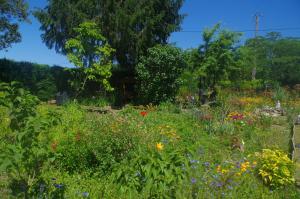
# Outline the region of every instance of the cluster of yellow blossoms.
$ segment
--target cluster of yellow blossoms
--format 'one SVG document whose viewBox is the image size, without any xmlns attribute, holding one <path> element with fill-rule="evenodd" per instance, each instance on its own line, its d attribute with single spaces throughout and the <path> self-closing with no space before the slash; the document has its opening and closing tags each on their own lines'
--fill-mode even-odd
<svg viewBox="0 0 300 199">
<path fill-rule="evenodd" d="M 251 163 L 249 161 L 245 161 L 240 164 L 239 169 L 238 171 L 234 170 L 233 171 L 234 167 L 235 166 L 231 165 L 230 166 L 226 168 L 222 168 L 221 165 L 219 165 L 216 167 L 216 171 L 219 173 L 224 175 L 230 172 L 231 173 L 233 173 L 234 172 L 236 176 L 240 176 L 248 170 L 250 171 L 251 170 L 255 167 L 256 167 L 257 163 L 258 162 L 254 161 Z"/>
</svg>

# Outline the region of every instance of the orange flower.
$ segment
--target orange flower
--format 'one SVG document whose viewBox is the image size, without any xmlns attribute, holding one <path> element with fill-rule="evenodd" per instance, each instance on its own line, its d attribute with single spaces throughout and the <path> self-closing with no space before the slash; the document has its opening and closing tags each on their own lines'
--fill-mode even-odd
<svg viewBox="0 0 300 199">
<path fill-rule="evenodd" d="M 156 149 L 159 150 L 163 150 L 164 146 L 161 142 L 156 144 Z"/>
<path fill-rule="evenodd" d="M 52 150 L 55 151 L 56 151 L 58 143 L 57 141 L 54 141 L 51 145 Z"/>
<path fill-rule="evenodd" d="M 250 165 L 251 164 L 247 161 L 241 164 L 241 171 L 243 172 L 247 171 L 247 169 Z"/>
<path fill-rule="evenodd" d="M 144 117 L 148 114 L 146 111 L 142 111 L 141 113 L 140 111 L 140 115 Z"/>
</svg>

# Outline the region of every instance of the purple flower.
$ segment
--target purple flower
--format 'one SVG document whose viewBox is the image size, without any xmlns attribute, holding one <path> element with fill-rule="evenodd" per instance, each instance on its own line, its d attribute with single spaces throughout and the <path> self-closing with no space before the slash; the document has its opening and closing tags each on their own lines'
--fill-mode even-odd
<svg viewBox="0 0 300 199">
<path fill-rule="evenodd" d="M 211 182 L 210 184 L 211 186 L 219 188 L 223 186 L 223 183 L 221 182 Z"/>
<path fill-rule="evenodd" d="M 212 176 L 214 179 L 218 179 L 219 176 L 217 175 L 212 175 Z"/>
<path fill-rule="evenodd" d="M 162 143 L 167 144 L 168 143 L 168 139 L 164 138 L 162 139 Z"/>
<path fill-rule="evenodd" d="M 197 169 L 197 166 L 196 165 L 192 165 L 191 168 L 193 169 Z"/>
<path fill-rule="evenodd" d="M 63 189 L 63 184 L 55 184 L 57 183 L 53 184 L 55 188 L 61 189 L 62 187 Z"/>
<path fill-rule="evenodd" d="M 204 166 L 209 167 L 210 165 L 210 163 L 208 162 L 204 162 Z"/>
<path fill-rule="evenodd" d="M 194 184 L 198 181 L 194 178 L 192 178 L 191 181 L 192 184 Z"/>
<path fill-rule="evenodd" d="M 230 190 L 234 189 L 233 188 L 233 187 L 229 185 L 227 188 Z"/>
<path fill-rule="evenodd" d="M 83 192 L 82 195 L 84 197 L 88 197 L 89 195 L 89 193 L 87 192 Z"/>
<path fill-rule="evenodd" d="M 197 160 L 190 160 L 191 165 L 192 164 L 195 163 L 199 163 L 199 161 Z"/>
</svg>

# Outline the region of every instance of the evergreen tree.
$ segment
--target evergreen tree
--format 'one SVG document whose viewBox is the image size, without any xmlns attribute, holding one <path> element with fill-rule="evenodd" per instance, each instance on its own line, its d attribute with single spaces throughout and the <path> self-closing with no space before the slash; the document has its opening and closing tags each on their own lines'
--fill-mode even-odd
<svg viewBox="0 0 300 199">
<path fill-rule="evenodd" d="M 27 4 L 23 1 L 25 0 L 0 0 L 0 50 L 2 50 L 11 47 L 11 43 L 16 43 L 21 41 L 21 35 L 19 32 L 19 26 L 17 22 L 26 21 L 28 21 L 28 19 Z"/>
<path fill-rule="evenodd" d="M 115 57 L 121 66 L 133 72 L 138 60 L 140 56 L 144 55 L 149 47 L 153 47 L 157 44 L 166 44 L 168 38 L 173 31 L 178 30 L 184 15 L 179 14 L 179 10 L 183 4 L 183 0 L 93 0 L 49 0 L 49 5 L 43 9 L 35 12 L 35 15 L 41 23 L 41 30 L 44 32 L 42 36 L 43 40 L 49 48 L 55 48 L 57 52 L 66 54 L 65 44 L 67 40 L 74 37 L 74 32 L 73 28 L 78 26 L 82 22 L 89 20 L 95 21 L 101 30 L 104 37 L 108 39 L 109 43 L 116 51 Z"/>
</svg>

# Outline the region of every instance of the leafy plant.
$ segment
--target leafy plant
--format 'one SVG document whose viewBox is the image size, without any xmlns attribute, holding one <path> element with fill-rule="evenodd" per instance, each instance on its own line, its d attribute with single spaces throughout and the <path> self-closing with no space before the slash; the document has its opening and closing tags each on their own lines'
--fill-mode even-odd
<svg viewBox="0 0 300 199">
<path fill-rule="evenodd" d="M 10 125 L 11 129 L 16 130 L 18 130 L 25 126 L 27 119 L 35 115 L 35 109 L 39 101 L 38 98 L 32 95 L 27 91 L 19 87 L 19 84 L 16 82 L 12 82 L 10 83 L 1 83 L 0 86 L 0 105 L 4 106 L 8 108 L 10 113 L 10 118 L 11 122 Z"/>
<path fill-rule="evenodd" d="M 36 108 L 38 101 L 37 97 L 33 96 L 27 91 L 18 87 L 16 81 L 9 84 L 3 83 L 1 84 L 0 99 L 0 105 L 7 107 L 10 114 L 10 128 L 15 131 L 11 140 L 7 142 L 5 148 L 1 148 L 0 155 L 1 158 L 0 163 L 0 171 L 5 171 L 10 178 L 13 194 L 19 196 L 23 195 L 27 198 L 36 191 L 34 188 L 36 184 L 40 182 L 40 177 L 41 168 L 51 155 L 46 144 L 39 141 L 39 136 L 42 132 L 46 132 L 49 127 L 58 124 L 58 119 L 50 112 L 44 117 L 36 115 Z"/>
<path fill-rule="evenodd" d="M 180 50 L 176 48 L 169 45 L 158 45 L 148 49 L 146 56 L 142 56 L 136 68 L 137 78 L 137 90 L 140 102 L 146 104 L 151 103 L 158 104 L 165 101 L 173 101 L 178 90 L 181 82 L 179 78 L 183 69 L 186 64 L 184 60 Z"/>
<path fill-rule="evenodd" d="M 188 164 L 185 157 L 180 150 L 166 151 L 162 148 L 157 146 L 157 150 L 151 150 L 151 149 L 146 152 L 141 150 L 136 153 L 134 158 L 126 161 L 117 168 L 113 176 L 113 180 L 120 185 L 122 191 L 126 192 L 133 189 L 138 193 L 146 193 L 150 197 L 155 197 L 153 198 L 161 197 L 166 198 L 174 196 L 176 190 L 176 186 L 182 182 L 186 175 L 186 171 L 183 167 Z"/>
<path fill-rule="evenodd" d="M 287 154 L 279 150 L 263 149 L 264 150 L 260 153 L 255 154 L 258 158 L 258 166 L 257 168 L 258 174 L 262 179 L 265 184 L 269 185 L 273 188 L 278 188 L 294 183 L 295 181 L 294 176 L 293 178 L 294 172 L 294 166 L 293 161 L 288 158 Z"/>
<path fill-rule="evenodd" d="M 66 42 L 65 47 L 67 52 L 67 56 L 70 61 L 83 72 L 83 76 L 80 75 L 74 84 L 77 88 L 77 96 L 84 88 L 87 80 L 93 80 L 97 82 L 100 82 L 106 91 L 112 91 L 113 89 L 109 83 L 107 79 L 111 77 L 112 59 L 112 54 L 114 51 L 114 49 L 110 47 L 106 39 L 102 34 L 96 23 L 92 22 L 85 22 L 80 24 L 78 28 L 74 28 L 74 32 L 76 33 L 76 37 L 70 39 Z"/>
<path fill-rule="evenodd" d="M 196 60 L 202 64 L 195 69 L 195 73 L 199 76 L 199 87 L 201 92 L 203 92 L 201 97 L 203 97 L 207 89 L 212 89 L 213 93 L 217 91 L 215 87 L 223 80 L 228 80 L 231 74 L 232 73 L 237 70 L 238 63 L 235 59 L 234 52 L 234 46 L 237 42 L 240 34 L 224 30 L 220 31 L 220 24 L 216 24 L 212 29 L 206 29 L 202 35 L 204 44 L 199 47 L 199 53 Z M 202 103 L 206 101 L 203 99 Z"/>
<path fill-rule="evenodd" d="M 287 95 L 288 95 L 286 91 L 278 84 L 280 83 L 275 83 L 274 87 L 274 91 L 273 98 L 275 102 L 278 101 L 282 102 L 283 101 L 286 99 L 287 99 Z"/>
</svg>

